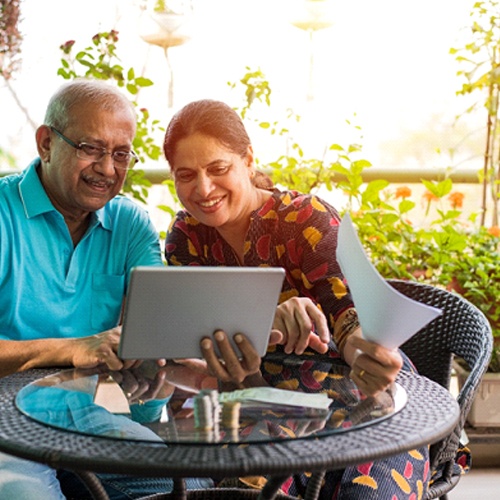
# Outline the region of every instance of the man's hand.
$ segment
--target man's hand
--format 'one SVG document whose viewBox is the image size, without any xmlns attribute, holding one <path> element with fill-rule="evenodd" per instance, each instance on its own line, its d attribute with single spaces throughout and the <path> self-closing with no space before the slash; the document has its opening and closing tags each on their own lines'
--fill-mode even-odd
<svg viewBox="0 0 500 500">
<path fill-rule="evenodd" d="M 72 362 L 75 367 L 80 368 L 89 368 L 104 364 L 111 370 L 131 369 L 140 365 L 142 361 L 134 360 L 121 360 L 117 354 L 121 332 L 121 325 L 104 332 L 87 337 L 72 339 L 72 345 L 73 349 Z M 164 359 L 157 362 L 162 367 L 165 363 Z"/>
</svg>

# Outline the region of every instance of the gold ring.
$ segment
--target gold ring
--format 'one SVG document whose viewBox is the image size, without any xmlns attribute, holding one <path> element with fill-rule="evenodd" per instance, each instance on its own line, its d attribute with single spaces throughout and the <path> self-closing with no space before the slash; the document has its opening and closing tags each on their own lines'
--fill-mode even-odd
<svg viewBox="0 0 500 500">
<path fill-rule="evenodd" d="M 363 378 L 364 374 L 365 374 L 365 370 L 363 368 L 359 373 L 359 378 Z"/>
<path fill-rule="evenodd" d="M 141 399 L 139 399 L 138 402 L 139 405 L 144 405 L 144 401 Z"/>
</svg>

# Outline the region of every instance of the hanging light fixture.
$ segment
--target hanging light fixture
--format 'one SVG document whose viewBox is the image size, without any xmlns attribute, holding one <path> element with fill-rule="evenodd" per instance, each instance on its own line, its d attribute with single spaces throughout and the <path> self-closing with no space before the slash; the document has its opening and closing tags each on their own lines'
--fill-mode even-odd
<svg viewBox="0 0 500 500">
<path fill-rule="evenodd" d="M 174 90 L 174 71 L 169 56 L 169 49 L 182 45 L 191 39 L 191 23 L 193 11 L 192 0 L 155 0 L 143 2 L 139 31 L 142 39 L 149 44 L 158 46 L 162 48 L 166 59 L 169 73 L 168 98 L 168 107 L 173 108 Z"/>
<path fill-rule="evenodd" d="M 295 7 L 292 12 L 291 23 L 300 29 L 311 32 L 317 31 L 333 26 L 332 0 L 301 0 L 295 3 Z"/>
<path fill-rule="evenodd" d="M 308 33 L 309 41 L 309 72 L 308 81 L 307 100 L 311 102 L 314 98 L 314 87 L 313 83 L 314 79 L 314 34 L 318 31 L 331 27 L 334 23 L 333 18 L 332 0 L 300 0 L 295 2 L 291 11 L 290 22 L 292 25 Z"/>
</svg>

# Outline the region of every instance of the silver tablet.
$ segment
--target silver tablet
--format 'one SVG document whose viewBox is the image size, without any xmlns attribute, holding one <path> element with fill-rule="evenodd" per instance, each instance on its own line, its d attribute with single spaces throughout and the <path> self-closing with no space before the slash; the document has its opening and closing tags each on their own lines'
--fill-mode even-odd
<svg viewBox="0 0 500 500">
<path fill-rule="evenodd" d="M 122 359 L 201 358 L 200 339 L 212 335 L 216 329 L 223 329 L 231 339 L 237 332 L 245 333 L 261 356 L 266 352 L 269 336 L 285 274 L 283 268 L 259 267 L 210 267 L 168 266 L 164 267 L 136 267 L 132 271 L 125 307 L 122 332 L 118 354 Z"/>
</svg>

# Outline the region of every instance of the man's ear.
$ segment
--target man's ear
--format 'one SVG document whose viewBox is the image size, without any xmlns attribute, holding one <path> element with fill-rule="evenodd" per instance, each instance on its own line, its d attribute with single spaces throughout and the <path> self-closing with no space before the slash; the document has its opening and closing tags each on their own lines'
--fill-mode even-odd
<svg viewBox="0 0 500 500">
<path fill-rule="evenodd" d="M 39 155 L 43 162 L 50 162 L 51 141 L 52 137 L 50 129 L 47 125 L 41 125 L 36 132 L 36 138 L 37 150 Z"/>
</svg>

